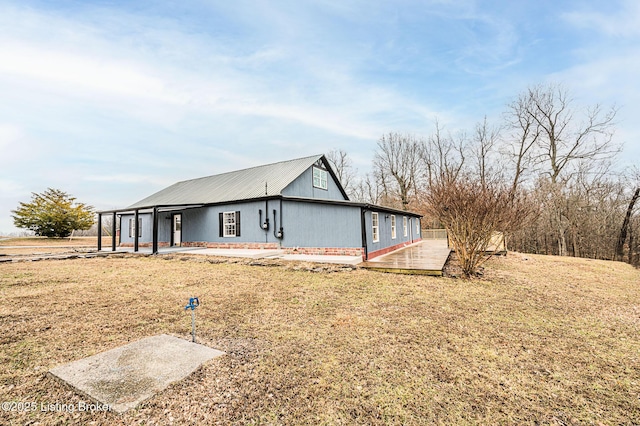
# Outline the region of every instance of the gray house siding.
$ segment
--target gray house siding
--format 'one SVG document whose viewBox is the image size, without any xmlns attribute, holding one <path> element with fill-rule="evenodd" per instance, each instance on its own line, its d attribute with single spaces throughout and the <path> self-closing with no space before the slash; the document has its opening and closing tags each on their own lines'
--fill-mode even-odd
<svg viewBox="0 0 640 426">
<path fill-rule="evenodd" d="M 172 215 L 178 213 L 182 215 L 181 243 L 187 243 L 277 243 L 281 241 L 274 236 L 273 210 L 276 210 L 276 218 L 279 223 L 280 203 L 276 199 L 268 202 L 260 201 L 228 204 L 224 205 L 186 209 L 181 211 L 165 212 L 160 212 L 158 218 L 158 242 L 163 243 L 170 243 L 172 230 Z M 240 235 L 232 237 L 220 237 L 219 214 L 225 212 L 240 212 Z M 139 243 L 143 244 L 152 242 L 152 215 L 148 213 L 142 213 L 138 215 L 142 222 L 142 235 L 139 239 Z M 129 236 L 129 220 L 134 218 L 134 214 L 122 214 L 121 219 L 121 237 L 120 242 L 124 244 L 134 244 L 134 238 Z M 268 208 L 269 228 L 267 232 L 260 227 L 260 219 L 263 223 L 266 219 L 267 208 Z"/>
<path fill-rule="evenodd" d="M 407 244 L 420 239 L 420 235 L 416 235 L 416 223 L 419 223 L 419 218 L 399 213 L 394 214 L 382 211 L 374 211 L 367 210 L 364 215 L 365 219 L 365 227 L 367 247 L 367 253 L 370 254 L 380 250 L 384 250 L 391 247 L 403 244 Z M 379 242 L 373 242 L 372 212 L 378 213 L 379 238 Z M 392 238 L 392 215 L 396 216 L 396 239 Z M 407 237 L 404 236 L 403 221 L 403 217 L 407 217 Z"/>
<path fill-rule="evenodd" d="M 171 213 L 162 212 L 159 214 L 158 229 L 158 242 L 170 242 L 171 234 Z M 139 243 L 148 243 L 152 242 L 152 230 L 153 228 L 152 213 L 140 213 L 139 218 L 142 222 L 142 233 L 140 238 L 139 236 Z M 134 218 L 134 214 L 122 214 L 120 220 L 120 242 L 126 244 L 134 244 L 134 237 L 129 237 L 129 220 Z"/>
<path fill-rule="evenodd" d="M 182 213 L 182 245 L 190 243 L 235 244 L 248 243 L 262 243 L 277 244 L 284 248 L 324 247 L 341 248 L 362 248 L 361 207 L 282 200 L 282 212 L 279 200 L 247 202 L 188 209 L 181 211 L 159 213 L 158 224 L 158 242 L 167 244 L 171 242 L 172 213 Z M 391 213 L 378 211 L 379 241 L 373 243 L 372 210 L 366 210 L 364 215 L 367 251 L 369 254 L 421 239 L 419 231 L 420 218 L 396 213 L 396 238 L 392 239 L 391 224 Z M 232 237 L 220 237 L 219 213 L 240 211 L 240 236 Z M 147 244 L 152 242 L 152 215 L 148 213 L 140 213 L 139 218 L 142 222 L 142 235 L 139 239 L 139 244 Z M 135 239 L 129 236 L 129 219 L 133 219 L 134 214 L 122 214 L 120 225 L 120 243 L 131 246 Z M 260 223 L 266 220 L 265 213 L 268 209 L 269 231 L 262 230 Z M 273 233 L 280 227 L 282 222 L 284 238 L 278 240 Z M 407 217 L 407 237 L 404 236 L 403 217 Z M 273 214 L 276 210 L 275 224 Z"/>
<path fill-rule="evenodd" d="M 182 215 L 182 242 L 235 243 L 270 243 L 278 241 L 273 234 L 273 210 L 276 209 L 276 216 L 279 216 L 279 203 L 273 200 L 268 202 L 269 226 L 268 232 L 260 228 L 260 218 L 264 223 L 267 206 L 266 201 L 260 201 L 214 206 L 185 210 Z M 240 235 L 232 237 L 220 237 L 219 214 L 225 212 L 240 212 Z M 259 210 L 263 210 L 260 216 Z"/>
<path fill-rule="evenodd" d="M 362 248 L 360 211 L 360 207 L 301 202 L 283 201 L 283 221 L 284 237 L 282 241 L 283 247 L 291 248 L 298 247 L 321 247 Z"/>
<path fill-rule="evenodd" d="M 330 173 L 328 173 L 327 184 L 327 190 L 317 188 L 313 186 L 313 167 L 310 167 L 286 187 L 282 190 L 282 195 L 289 196 L 323 199 L 338 200 L 343 201 L 345 199 L 338 185 L 333 179 Z"/>
</svg>

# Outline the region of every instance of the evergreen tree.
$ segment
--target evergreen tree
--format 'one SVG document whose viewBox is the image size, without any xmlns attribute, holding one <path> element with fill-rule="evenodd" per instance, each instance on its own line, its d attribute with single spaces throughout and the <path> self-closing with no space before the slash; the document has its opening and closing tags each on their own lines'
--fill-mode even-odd
<svg viewBox="0 0 640 426">
<path fill-rule="evenodd" d="M 39 236 L 63 238 L 69 236 L 73 230 L 87 230 L 94 224 L 94 216 L 93 207 L 82 203 L 77 203 L 75 198 L 60 190 L 49 188 L 43 193 L 32 193 L 32 199 L 30 203 L 20 202 L 18 209 L 12 210 L 15 227 L 32 230 Z"/>
</svg>

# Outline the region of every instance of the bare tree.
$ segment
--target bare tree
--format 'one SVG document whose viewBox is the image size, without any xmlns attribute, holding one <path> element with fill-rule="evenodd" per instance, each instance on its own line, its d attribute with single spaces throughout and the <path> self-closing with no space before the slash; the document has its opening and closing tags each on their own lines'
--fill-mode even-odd
<svg viewBox="0 0 640 426">
<path fill-rule="evenodd" d="M 465 164 L 466 136 L 464 132 L 459 132 L 455 137 L 449 133 L 445 133 L 444 129 L 436 118 L 434 132 L 423 145 L 421 152 L 421 157 L 424 164 L 423 172 L 426 176 L 427 186 L 431 185 L 435 179 L 441 178 L 445 174 L 449 174 L 456 176 L 461 172 Z"/>
<path fill-rule="evenodd" d="M 379 181 L 383 189 L 383 195 L 391 196 L 386 204 L 392 203 L 394 198 L 398 200 L 403 210 L 407 210 L 408 206 L 415 197 L 419 178 L 422 174 L 421 171 L 423 166 L 420 155 L 423 149 L 423 142 L 414 136 L 395 133 L 390 133 L 387 135 L 383 135 L 378 142 L 378 148 L 373 159 L 374 174 Z"/>
<path fill-rule="evenodd" d="M 623 260 L 624 252 L 624 245 L 627 239 L 627 235 L 630 229 L 629 226 L 634 208 L 635 204 L 640 197 L 640 187 L 637 187 L 629 203 L 620 231 L 617 241 L 615 251 L 615 260 Z M 630 246 L 630 250 L 633 243 L 633 232 L 630 238 L 631 239 Z M 630 257 L 631 260 L 631 254 Z"/>
<path fill-rule="evenodd" d="M 534 134 L 538 134 L 537 143 L 540 150 L 539 157 L 542 162 L 546 163 L 548 168 L 547 172 L 553 185 L 556 183 L 563 173 L 569 174 L 576 170 L 571 170 L 571 166 L 583 160 L 594 162 L 609 158 L 619 152 L 619 147 L 613 143 L 614 121 L 618 109 L 613 107 L 605 111 L 601 105 L 597 104 L 586 109 L 582 118 L 576 115 L 580 112 L 573 106 L 573 102 L 566 89 L 559 85 L 550 84 L 545 86 L 540 85 L 529 88 L 525 95 L 520 96 L 525 100 L 518 114 L 525 114 L 524 121 L 531 120 L 536 128 Z M 565 180 L 569 180 L 571 176 L 565 176 Z"/>
<path fill-rule="evenodd" d="M 326 155 L 326 157 L 339 180 L 342 186 L 351 198 L 354 194 L 354 188 L 357 171 L 353 168 L 353 163 L 348 156 L 347 152 L 341 149 L 335 150 L 336 149 L 329 151 Z"/>
<path fill-rule="evenodd" d="M 527 158 L 523 154 L 533 155 L 533 162 L 539 164 L 544 175 L 548 177 L 548 183 L 543 183 L 539 188 L 546 188 L 550 200 L 547 204 L 551 209 L 550 221 L 555 227 L 559 255 L 566 255 L 567 251 L 566 235 L 570 224 L 567 213 L 565 199 L 567 184 L 580 172 L 580 167 L 586 160 L 594 166 L 608 160 L 619 151 L 619 147 L 613 143 L 614 126 L 613 122 L 617 111 L 615 107 L 606 111 L 599 105 L 588 107 L 579 118 L 579 112 L 565 89 L 561 85 L 550 84 L 531 87 L 509 106 L 512 128 L 519 130 L 517 154 L 517 161 Z M 517 188 L 524 166 L 518 162 L 512 188 Z"/>
<path fill-rule="evenodd" d="M 353 197 L 355 201 L 374 204 L 380 204 L 383 194 L 382 188 L 378 181 L 375 177 L 368 173 L 362 178 L 360 178 L 354 186 Z"/>
<path fill-rule="evenodd" d="M 510 130 L 510 140 L 504 145 L 503 152 L 509 161 L 513 163 L 513 174 L 511 190 L 514 194 L 518 189 L 526 173 L 534 171 L 535 163 L 533 159 L 533 154 L 537 146 L 541 128 L 537 126 L 534 118 L 531 114 L 527 113 L 529 102 L 529 98 L 528 94 L 521 94 L 517 99 L 509 105 L 506 114 L 506 124 Z"/>
<path fill-rule="evenodd" d="M 484 188 L 487 184 L 487 180 L 496 180 L 500 178 L 498 175 L 500 166 L 494 157 L 496 153 L 497 144 L 500 136 L 500 128 L 489 125 L 486 115 L 483 121 L 476 125 L 471 148 L 475 158 L 477 173 Z"/>
</svg>

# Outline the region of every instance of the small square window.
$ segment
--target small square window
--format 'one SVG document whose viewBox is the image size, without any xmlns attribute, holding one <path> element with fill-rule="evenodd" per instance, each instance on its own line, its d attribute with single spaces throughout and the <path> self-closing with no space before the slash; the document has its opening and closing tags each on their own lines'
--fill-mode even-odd
<svg viewBox="0 0 640 426">
<path fill-rule="evenodd" d="M 328 175 L 327 171 L 314 167 L 313 168 L 313 185 L 314 187 L 326 190 L 328 189 Z"/>
</svg>

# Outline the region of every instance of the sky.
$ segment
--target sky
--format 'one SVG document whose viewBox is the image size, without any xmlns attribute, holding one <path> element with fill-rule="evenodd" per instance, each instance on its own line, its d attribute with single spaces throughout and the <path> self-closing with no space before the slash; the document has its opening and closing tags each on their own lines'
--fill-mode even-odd
<svg viewBox="0 0 640 426">
<path fill-rule="evenodd" d="M 431 135 L 436 118 L 448 131 L 469 130 L 486 116 L 491 123 L 500 121 L 507 104 L 528 87 L 538 84 L 562 84 L 572 95 L 578 107 L 599 104 L 618 107 L 615 141 L 625 146 L 617 166 L 640 164 L 640 2 L 633 0 L 540 0 L 532 1 L 414 0 L 192 1 L 66 1 L 0 0 L 0 235 L 16 232 L 10 212 L 34 193 L 57 187 L 99 210 L 125 207 L 175 182 L 340 149 L 348 153 L 360 174 L 369 170 L 379 137 L 389 132 Z"/>
</svg>

